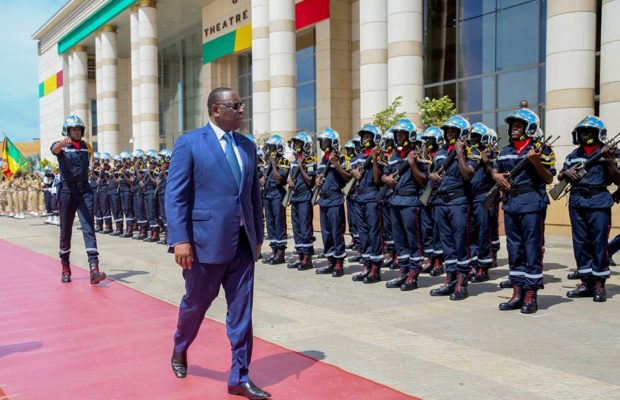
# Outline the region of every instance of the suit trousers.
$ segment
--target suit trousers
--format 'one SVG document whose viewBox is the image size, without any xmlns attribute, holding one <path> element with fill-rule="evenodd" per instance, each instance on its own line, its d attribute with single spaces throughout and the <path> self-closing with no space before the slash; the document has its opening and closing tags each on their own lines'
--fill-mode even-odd
<svg viewBox="0 0 620 400">
<path fill-rule="evenodd" d="M 228 386 L 235 386 L 249 381 L 249 365 L 251 361 L 253 341 L 252 320 L 254 273 L 255 264 L 252 250 L 243 227 L 240 231 L 239 243 L 235 257 L 231 262 L 224 264 L 202 264 L 194 261 L 191 269 L 184 269 L 183 274 L 186 292 L 181 301 L 177 327 L 174 337 L 174 350 L 178 353 L 185 353 L 196 337 L 205 315 L 212 302 L 218 295 L 220 286 L 223 287 L 227 303 L 226 328 L 232 351 L 232 364 L 228 382 Z"/>
</svg>

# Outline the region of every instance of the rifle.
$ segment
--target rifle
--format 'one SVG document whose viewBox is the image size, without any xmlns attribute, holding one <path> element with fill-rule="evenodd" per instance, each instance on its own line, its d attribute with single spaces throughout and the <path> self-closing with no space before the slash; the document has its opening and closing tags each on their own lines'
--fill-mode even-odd
<svg viewBox="0 0 620 400">
<path fill-rule="evenodd" d="M 571 182 L 571 179 L 564 177 L 549 191 L 549 194 L 555 201 L 567 194 L 571 189 L 571 185 L 577 182 L 586 175 L 590 168 L 602 157 L 602 153 L 600 152 L 585 162 L 580 162 L 575 165 L 577 175 L 577 179 Z M 605 145 L 609 147 L 614 147 L 617 143 L 617 139 L 620 135 L 620 132 L 614 137 L 607 141 Z"/>
<path fill-rule="evenodd" d="M 420 197 L 420 200 L 423 205 L 426 206 L 429 204 L 431 196 L 433 195 L 436 189 L 436 185 L 429 179 L 425 188 L 423 192 Z M 447 169 L 451 166 L 456 157 L 456 150 L 451 150 L 443 164 L 436 170 L 432 172 L 434 172 L 443 175 Z"/>
<path fill-rule="evenodd" d="M 314 205 L 318 204 L 320 189 L 322 188 L 322 184 L 320 185 L 316 184 L 312 191 L 311 204 Z M 332 165 L 331 161 L 329 159 L 323 173 L 324 178 Z M 335 150 L 334 153 L 337 157 L 339 157 L 339 153 Z"/>
<path fill-rule="evenodd" d="M 485 209 L 489 209 L 495 204 L 497 196 L 499 195 L 501 188 L 496 182 L 493 187 L 488 191 L 482 205 Z M 529 159 L 526 157 L 519 161 L 515 167 L 509 172 L 508 182 L 511 184 L 514 178 L 519 174 L 526 168 L 529 163 Z M 549 135 L 543 142 L 539 142 L 539 149 L 542 149 L 543 145 L 551 146 L 556 141 L 560 138 L 558 137 L 550 142 L 549 142 L 553 135 Z"/>
<path fill-rule="evenodd" d="M 401 164 L 397 171 L 392 174 L 393 180 L 394 178 L 395 183 L 397 183 L 401 175 L 405 173 L 407 170 L 411 168 L 410 166 L 407 158 L 404 159 L 405 162 Z M 383 185 L 377 194 L 377 201 L 378 203 L 382 202 L 389 188 L 387 185 Z"/>
<path fill-rule="evenodd" d="M 290 204 L 291 198 L 295 190 L 295 186 L 290 186 L 290 185 L 287 187 L 287 191 L 283 199 L 282 204 L 284 208 L 287 208 Z M 297 168 L 292 178 L 294 185 L 296 180 L 300 173 L 300 168 Z"/>
<path fill-rule="evenodd" d="M 357 179 L 352 177 L 342 190 L 344 196 L 346 197 L 357 183 L 359 183 Z M 364 161 L 363 165 L 357 167 L 362 173 L 366 168 L 372 161 L 372 155 L 368 155 L 367 159 Z"/>
</svg>

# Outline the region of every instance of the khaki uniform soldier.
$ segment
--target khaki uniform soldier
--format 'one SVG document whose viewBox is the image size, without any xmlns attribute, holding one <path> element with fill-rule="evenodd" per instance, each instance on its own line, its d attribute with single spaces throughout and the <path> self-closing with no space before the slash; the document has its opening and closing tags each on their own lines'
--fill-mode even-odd
<svg viewBox="0 0 620 400">
<path fill-rule="evenodd" d="M 14 177 L 13 186 L 13 198 L 15 215 L 14 218 L 21 219 L 25 219 L 24 211 L 26 204 L 27 188 L 27 184 L 21 172 L 18 171 Z"/>
<path fill-rule="evenodd" d="M 4 177 L 1 177 L 0 184 L 0 215 L 5 216 L 3 215 L 8 215 L 8 205 L 6 200 L 8 187 L 8 183 Z"/>
<path fill-rule="evenodd" d="M 7 204 L 7 210 L 9 218 L 14 216 L 14 210 L 13 193 L 13 187 L 12 189 L 13 183 L 10 179 L 6 181 L 6 189 L 5 196 Z"/>
<path fill-rule="evenodd" d="M 27 209 L 31 215 L 38 216 L 38 186 L 39 186 L 37 178 L 31 174 L 26 178 L 27 194 Z"/>
</svg>

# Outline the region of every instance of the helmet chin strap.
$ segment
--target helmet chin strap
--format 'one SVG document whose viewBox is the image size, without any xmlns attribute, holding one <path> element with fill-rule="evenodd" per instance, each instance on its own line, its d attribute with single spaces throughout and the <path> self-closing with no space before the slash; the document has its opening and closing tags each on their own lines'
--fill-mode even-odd
<svg viewBox="0 0 620 400">
<path fill-rule="evenodd" d="M 449 144 L 452 145 L 456 143 L 456 139 L 454 138 L 453 138 L 449 140 Z"/>
</svg>

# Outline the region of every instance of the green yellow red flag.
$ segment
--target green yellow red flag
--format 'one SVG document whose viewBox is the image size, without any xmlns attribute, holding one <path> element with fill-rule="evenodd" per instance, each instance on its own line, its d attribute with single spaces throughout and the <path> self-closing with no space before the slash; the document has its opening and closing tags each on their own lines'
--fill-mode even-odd
<svg viewBox="0 0 620 400">
<path fill-rule="evenodd" d="M 9 178 L 13 176 L 16 172 L 28 164 L 27 160 L 17 148 L 6 135 L 2 143 L 2 172 L 5 176 Z"/>
</svg>

